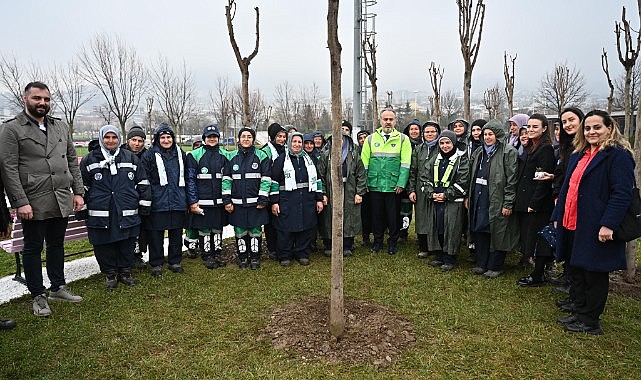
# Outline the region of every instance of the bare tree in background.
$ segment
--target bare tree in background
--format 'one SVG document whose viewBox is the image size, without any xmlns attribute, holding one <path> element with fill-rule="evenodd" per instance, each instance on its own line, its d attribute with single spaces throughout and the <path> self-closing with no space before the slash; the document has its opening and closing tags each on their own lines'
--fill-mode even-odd
<svg viewBox="0 0 641 380">
<path fill-rule="evenodd" d="M 508 116 L 510 119 L 513 115 L 514 103 L 513 104 L 514 97 L 515 75 L 515 62 L 517 58 L 516 54 L 513 58 L 510 54 L 509 60 L 512 63 L 508 63 L 508 53 L 504 52 L 504 68 L 505 90 L 508 112 Z"/>
<path fill-rule="evenodd" d="M 214 91 L 209 94 L 213 109 L 213 114 L 216 121 L 219 126 L 226 141 L 228 137 L 233 136 L 233 133 L 229 134 L 229 127 L 231 126 L 231 122 L 234 116 L 233 103 L 233 97 L 232 88 L 227 77 L 218 77 L 216 81 L 216 87 Z"/>
<path fill-rule="evenodd" d="M 227 23 L 227 27 L 230 40 L 241 73 L 242 79 L 241 87 L 242 91 L 242 96 L 243 114 L 242 125 L 249 128 L 251 124 L 250 105 L 249 82 L 249 66 L 253 58 L 258 54 L 259 44 L 259 7 L 254 8 L 256 14 L 255 31 L 256 35 L 254 51 L 248 57 L 242 57 L 238 45 L 236 41 L 232 22 L 235 16 L 237 7 L 236 0 L 228 0 L 225 8 L 225 12 Z"/>
<path fill-rule="evenodd" d="M 29 82 L 38 81 L 47 83 L 48 81 L 40 67 L 36 64 L 32 63 L 25 68 L 20 66 L 16 57 L 2 54 L 0 57 L 0 87 L 7 93 L 2 95 L 5 100 L 17 111 L 25 110 L 23 98 L 24 89 Z M 50 108 L 54 109 L 53 104 Z"/>
<path fill-rule="evenodd" d="M 484 93 L 484 104 L 487 110 L 489 115 L 489 119 L 497 119 L 499 115 L 501 106 L 503 102 L 503 97 L 501 89 L 497 83 L 494 87 L 487 89 Z"/>
<path fill-rule="evenodd" d="M 142 63 L 138 58 L 135 49 L 127 45 L 118 37 L 112 38 L 105 34 L 98 34 L 92 38 L 88 45 L 82 47 L 78 55 L 82 77 L 88 82 L 97 88 L 99 92 L 103 96 L 110 111 L 119 122 L 123 135 L 126 135 L 126 124 L 128 120 L 137 110 L 142 94 L 146 91 L 147 79 L 147 73 Z"/>
<path fill-rule="evenodd" d="M 247 108 L 249 116 L 249 127 L 257 130 L 259 125 L 264 121 L 265 106 L 265 102 L 264 98 L 259 90 L 255 90 L 250 93 L 249 104 L 249 108 Z M 233 104 L 244 104 L 243 93 L 242 88 L 238 87 L 234 87 L 234 100 Z M 243 110 L 245 110 L 245 106 L 243 106 Z"/>
<path fill-rule="evenodd" d="M 429 72 L 431 85 L 434 95 L 429 98 L 431 109 L 431 117 L 435 120 L 440 120 L 441 116 L 441 89 L 442 81 L 444 74 L 444 68 L 441 68 L 439 64 L 438 66 L 432 61 L 428 70 Z"/>
<path fill-rule="evenodd" d="M 151 136 L 153 135 L 153 116 L 154 102 L 154 98 L 152 97 L 147 97 L 146 100 L 146 106 L 147 128 L 147 134 L 146 132 L 147 137 L 151 140 Z"/>
<path fill-rule="evenodd" d="M 629 88 L 630 104 L 632 110 L 636 110 L 639 103 L 639 92 L 641 88 L 641 60 L 638 59 L 633 69 Z M 614 87 L 613 110 L 625 111 L 625 80 L 626 74 L 624 70 L 614 80 Z"/>
<path fill-rule="evenodd" d="M 626 9 L 624 5 L 622 9 L 621 23 L 615 22 L 615 32 L 617 39 L 617 45 L 618 57 L 625 70 L 625 79 L 624 98 L 625 106 L 624 136 L 628 138 L 632 130 L 632 118 L 633 110 L 631 106 L 630 87 L 632 76 L 632 72 L 638 56 L 641 45 L 641 33 L 637 32 L 636 45 L 633 43 L 631 30 L 629 20 L 626 19 Z M 621 33 L 624 32 L 625 50 L 625 54 L 622 50 L 621 41 Z"/>
<path fill-rule="evenodd" d="M 332 211 L 332 229 L 333 233 L 332 246 L 331 271 L 330 314 L 330 333 L 337 339 L 342 336 L 345 329 L 343 283 L 343 248 L 342 244 L 343 232 L 343 189 L 341 165 L 341 160 L 335 159 L 331 161 Z M 327 17 L 328 33 L 328 44 L 330 55 L 332 114 L 332 138 L 331 157 L 341 157 L 341 146 L 338 142 L 342 140 L 341 79 L 342 72 L 341 63 L 341 54 L 342 48 L 338 38 L 338 20 L 339 0 L 328 0 L 328 13 Z"/>
<path fill-rule="evenodd" d="M 450 90 L 446 90 L 441 96 L 441 105 L 442 115 L 439 121 L 440 125 L 444 125 L 448 123 L 463 112 L 463 105 L 461 101 L 455 93 Z"/>
<path fill-rule="evenodd" d="M 274 104 L 275 102 L 274 116 L 276 120 L 283 124 L 294 124 L 296 116 L 295 106 L 296 100 L 293 87 L 286 80 L 276 86 L 274 94 Z"/>
<path fill-rule="evenodd" d="M 161 110 L 178 136 L 183 134 L 183 125 L 187 119 L 195 113 L 196 108 L 195 99 L 196 101 L 195 86 L 191 71 L 187 69 L 184 59 L 180 70 L 176 71 L 171 67 L 167 58 L 160 56 L 155 64 L 153 64 L 150 77 L 151 89 L 159 105 Z"/>
<path fill-rule="evenodd" d="M 87 88 L 87 82 L 82 78 L 78 63 L 72 61 L 66 66 L 60 66 L 54 65 L 51 75 L 51 85 L 52 95 L 55 99 L 57 104 L 61 107 L 63 112 L 71 134 L 73 135 L 74 131 L 74 123 L 76 115 L 79 109 L 93 98 L 96 95 Z"/>
<path fill-rule="evenodd" d="M 538 100 L 541 105 L 548 110 L 560 115 L 563 108 L 570 105 L 581 106 L 587 97 L 587 92 L 585 88 L 585 80 L 579 69 L 573 68 L 569 68 L 566 63 L 555 65 L 554 70 L 545 74 L 542 80 L 538 96 Z"/>
<path fill-rule="evenodd" d="M 372 103 L 372 112 L 370 117 L 366 118 L 366 120 L 376 120 L 378 117 L 378 109 L 377 98 L 378 94 L 377 79 L 377 62 L 376 58 L 377 46 L 375 40 L 375 33 L 371 33 L 361 41 L 361 47 L 364 60 L 364 69 L 371 86 L 372 96 L 371 95 Z"/>
<path fill-rule="evenodd" d="M 609 71 L 609 66 L 608 62 L 607 53 L 603 47 L 601 58 L 601 65 L 603 71 L 606 76 L 607 83 L 609 87 L 610 92 L 607 98 L 607 112 L 610 113 L 612 112 L 614 99 L 614 91 L 615 89 Z"/>
<path fill-rule="evenodd" d="M 300 86 L 299 91 L 299 102 L 300 106 L 298 111 L 297 120 L 299 131 L 312 131 L 318 129 L 318 123 L 322 112 L 321 97 L 318 86 L 315 83 L 310 86 Z"/>
<path fill-rule="evenodd" d="M 470 120 L 470 97 L 472 78 L 472 74 L 477 59 L 481 41 L 485 12 L 485 5 L 482 0 L 478 0 L 472 13 L 473 4 L 473 0 L 457 0 L 459 23 L 459 35 L 464 65 L 464 81 L 463 92 L 464 98 L 463 102 L 464 110 L 464 119 Z"/>
<path fill-rule="evenodd" d="M 116 117 L 111 110 L 108 104 L 105 103 L 94 107 L 94 111 L 99 114 L 106 124 L 111 124 L 111 121 L 115 119 Z"/>
</svg>

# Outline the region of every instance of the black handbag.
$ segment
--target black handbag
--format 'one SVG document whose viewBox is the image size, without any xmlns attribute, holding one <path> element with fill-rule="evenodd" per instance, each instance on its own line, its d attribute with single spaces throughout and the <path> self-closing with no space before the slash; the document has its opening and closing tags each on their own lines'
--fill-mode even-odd
<svg viewBox="0 0 641 380">
<path fill-rule="evenodd" d="M 641 237 L 641 198 L 639 188 L 635 186 L 633 190 L 632 199 L 631 203 L 626 212 L 620 225 L 614 232 L 613 239 L 628 242 Z"/>
</svg>

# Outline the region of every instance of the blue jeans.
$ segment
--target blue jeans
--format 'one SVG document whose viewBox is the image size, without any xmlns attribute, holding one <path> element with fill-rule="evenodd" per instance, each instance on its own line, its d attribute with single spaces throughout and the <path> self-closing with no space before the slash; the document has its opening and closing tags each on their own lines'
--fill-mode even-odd
<svg viewBox="0 0 641 380">
<path fill-rule="evenodd" d="M 46 266 L 47 274 L 51 283 L 50 291 L 57 291 L 61 285 L 65 285 L 64 270 L 64 238 L 68 222 L 68 218 L 52 218 L 43 220 L 22 220 L 24 240 L 23 259 L 24 273 L 28 289 L 33 298 L 45 292 L 45 288 L 43 284 L 42 267 L 42 262 L 41 255 L 44 243 L 46 240 Z"/>
</svg>

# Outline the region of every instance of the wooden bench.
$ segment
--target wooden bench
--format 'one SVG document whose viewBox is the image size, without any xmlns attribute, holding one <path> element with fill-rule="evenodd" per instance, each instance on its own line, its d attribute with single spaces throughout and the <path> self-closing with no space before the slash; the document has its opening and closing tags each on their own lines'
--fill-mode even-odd
<svg viewBox="0 0 641 380">
<path fill-rule="evenodd" d="M 12 225 L 11 238 L 0 242 L 0 248 L 9 253 L 14 253 L 16 262 L 16 272 L 13 280 L 26 284 L 26 282 L 22 274 L 22 264 L 20 255 L 23 251 L 24 247 L 24 240 L 22 224 L 18 218 L 15 218 Z M 67 242 L 83 239 L 87 237 L 87 228 L 84 220 L 76 220 L 75 216 L 71 215 L 69 218 L 68 225 L 65 234 L 64 241 Z M 92 249 L 91 249 L 65 254 L 65 258 L 94 251 Z"/>
</svg>

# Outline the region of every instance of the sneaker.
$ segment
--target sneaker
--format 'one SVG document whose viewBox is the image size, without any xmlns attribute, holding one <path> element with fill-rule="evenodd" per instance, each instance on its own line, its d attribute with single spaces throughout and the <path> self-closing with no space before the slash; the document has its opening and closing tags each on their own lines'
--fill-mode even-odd
<svg viewBox="0 0 641 380">
<path fill-rule="evenodd" d="M 452 264 L 447 264 L 447 263 L 440 266 L 440 271 L 443 272 L 447 272 L 453 269 L 454 267 L 454 265 Z"/>
<path fill-rule="evenodd" d="M 217 260 L 213 257 L 209 257 L 204 260 L 203 262 L 204 266 L 209 269 L 215 269 L 219 267 L 219 264 Z"/>
<path fill-rule="evenodd" d="M 429 262 L 428 265 L 434 267 L 439 267 L 445 263 L 439 260 L 433 260 Z"/>
<path fill-rule="evenodd" d="M 382 243 L 378 242 L 379 243 L 375 242 L 372 247 L 371 252 L 374 253 L 379 253 L 382 249 Z"/>
<path fill-rule="evenodd" d="M 183 273 L 184 271 L 183 267 L 179 264 L 171 264 L 169 265 L 168 266 L 169 270 L 173 272 L 174 273 Z"/>
<path fill-rule="evenodd" d="M 476 275 L 480 275 L 484 274 L 487 270 L 484 268 L 479 267 L 475 267 L 471 269 L 470 268 L 470 272 Z"/>
<path fill-rule="evenodd" d="M 118 274 L 118 281 L 128 286 L 134 286 L 136 282 L 134 278 L 132 277 L 131 272 L 127 271 L 124 271 Z"/>
<path fill-rule="evenodd" d="M 248 267 L 249 263 L 249 259 L 244 259 L 240 260 L 239 258 L 238 265 L 240 269 L 246 269 Z"/>
<path fill-rule="evenodd" d="M 389 245 L 388 250 L 388 254 L 391 255 L 395 255 L 397 253 L 397 249 L 396 244 L 391 244 L 393 245 Z"/>
<path fill-rule="evenodd" d="M 429 252 L 421 251 L 418 254 L 418 258 L 423 259 L 428 258 L 429 256 Z"/>
<path fill-rule="evenodd" d="M 499 277 L 502 273 L 502 271 L 497 271 L 489 270 L 482 274 L 486 277 L 492 279 Z"/>
<path fill-rule="evenodd" d="M 603 335 L 604 332 L 599 324 L 593 325 L 589 325 L 579 320 L 565 325 L 565 329 L 567 332 L 578 333 L 586 333 L 592 335 Z"/>
<path fill-rule="evenodd" d="M 343 252 L 343 256 L 346 257 L 348 257 L 352 255 L 352 251 L 350 250 L 346 250 Z"/>
<path fill-rule="evenodd" d="M 571 314 L 565 317 L 561 317 L 557 318 L 557 322 L 564 325 L 571 324 L 576 322 L 580 319 L 578 319 L 578 315 L 574 314 Z"/>
<path fill-rule="evenodd" d="M 310 260 L 307 258 L 302 258 L 298 260 L 299 264 L 303 266 L 307 266 L 310 265 Z"/>
<path fill-rule="evenodd" d="M 251 261 L 249 267 L 252 270 L 258 270 L 256 269 L 260 268 L 260 261 L 255 259 L 254 259 L 252 260 Z"/>
<path fill-rule="evenodd" d="M 12 329 L 16 327 L 16 323 L 14 320 L 4 319 L 0 319 L 0 330 L 7 330 Z"/>
<path fill-rule="evenodd" d="M 52 313 L 47 301 L 47 297 L 44 293 L 37 296 L 33 299 L 33 311 L 34 315 L 39 316 L 44 316 L 42 317 L 50 316 Z"/>
<path fill-rule="evenodd" d="M 292 264 L 290 260 L 282 260 L 281 262 L 280 260 L 280 265 L 284 267 L 288 267 Z"/>
<path fill-rule="evenodd" d="M 49 297 L 50 300 L 59 300 L 71 302 L 82 302 L 83 298 L 73 293 L 68 289 L 66 285 L 61 285 L 58 291 L 50 292 Z"/>
<path fill-rule="evenodd" d="M 116 288 L 118 284 L 118 279 L 116 274 L 107 274 L 106 276 L 105 283 L 105 287 L 107 290 L 111 290 Z"/>
<path fill-rule="evenodd" d="M 156 267 L 152 267 L 151 274 L 154 277 L 158 277 L 162 275 L 163 271 L 163 270 L 162 266 L 154 266 Z"/>
<path fill-rule="evenodd" d="M 530 275 L 525 277 L 520 278 L 517 282 L 518 285 L 522 287 L 537 287 L 544 286 L 546 283 L 542 280 L 538 280 L 534 278 Z"/>
</svg>

